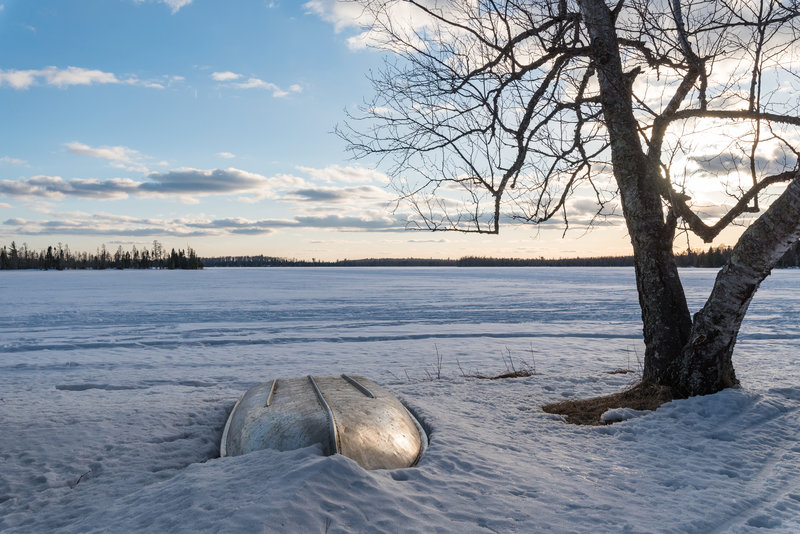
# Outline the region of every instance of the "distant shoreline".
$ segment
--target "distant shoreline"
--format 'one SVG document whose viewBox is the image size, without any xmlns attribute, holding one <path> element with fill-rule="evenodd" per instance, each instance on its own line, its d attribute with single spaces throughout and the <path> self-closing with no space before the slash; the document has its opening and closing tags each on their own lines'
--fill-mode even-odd
<svg viewBox="0 0 800 534">
<path fill-rule="evenodd" d="M 28 249 L 26 245 L 18 250 L 13 242 L 9 251 L 5 246 L 0 247 L 0 270 L 95 270 L 118 269 L 199 269 L 206 267 L 435 267 L 630 267 L 634 265 L 633 256 L 610 256 L 567 258 L 501 258 L 470 256 L 454 259 L 416 258 L 378 258 L 348 259 L 332 261 L 291 259 L 261 255 L 201 257 L 192 249 L 167 251 L 155 240 L 152 251 L 147 249 L 126 251 L 119 247 L 115 253 L 109 253 L 103 245 L 97 254 L 73 253 L 66 246 L 50 247 L 40 252 Z M 710 247 L 706 250 L 686 251 L 675 256 L 678 267 L 718 268 L 726 264 L 732 255 L 731 247 Z M 776 266 L 780 268 L 800 267 L 800 242 L 793 244 Z"/>
<path fill-rule="evenodd" d="M 608 256 L 580 258 L 500 258 L 468 256 L 457 259 L 413 258 L 379 258 L 351 259 L 331 261 L 313 260 L 312 261 L 263 256 L 224 256 L 200 258 L 204 267 L 380 267 L 629 267 L 633 266 L 633 256 Z M 691 252 L 681 254 L 675 257 L 680 267 L 719 267 L 725 264 L 730 256 L 730 248 L 719 248 L 706 251 Z"/>
</svg>

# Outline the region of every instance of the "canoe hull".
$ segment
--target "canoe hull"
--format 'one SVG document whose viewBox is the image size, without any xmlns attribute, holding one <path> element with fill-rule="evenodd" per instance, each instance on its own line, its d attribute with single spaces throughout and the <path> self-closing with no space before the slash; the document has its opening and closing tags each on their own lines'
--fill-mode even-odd
<svg viewBox="0 0 800 534">
<path fill-rule="evenodd" d="M 234 456 L 262 449 L 291 450 L 321 443 L 325 455 L 340 453 L 352 459 L 366 469 L 390 469 L 410 467 L 416 464 L 427 446 L 427 436 L 418 421 L 395 396 L 376 383 L 364 377 L 341 375 L 282 379 L 258 384 L 246 392 L 239 400 L 228 418 L 220 447 L 220 456 Z"/>
</svg>

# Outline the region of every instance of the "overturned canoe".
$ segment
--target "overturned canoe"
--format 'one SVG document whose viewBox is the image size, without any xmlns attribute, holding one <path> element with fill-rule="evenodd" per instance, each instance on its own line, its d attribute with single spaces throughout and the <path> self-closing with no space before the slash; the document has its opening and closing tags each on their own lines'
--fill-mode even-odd
<svg viewBox="0 0 800 534">
<path fill-rule="evenodd" d="M 417 420 L 396 397 L 376 383 L 366 378 L 341 375 L 282 379 L 258 384 L 246 392 L 235 405 L 226 423 L 220 446 L 220 456 L 235 456 L 262 449 L 291 450 L 321 443 L 325 454 L 342 454 L 354 460 L 365 469 L 390 469 L 414 466 L 427 447 L 427 436 Z"/>
</svg>

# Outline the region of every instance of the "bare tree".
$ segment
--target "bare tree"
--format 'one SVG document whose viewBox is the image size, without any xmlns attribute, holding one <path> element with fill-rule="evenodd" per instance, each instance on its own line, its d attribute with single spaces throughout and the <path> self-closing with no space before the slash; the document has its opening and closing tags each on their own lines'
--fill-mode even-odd
<svg viewBox="0 0 800 534">
<path fill-rule="evenodd" d="M 361 36 L 368 44 L 390 51 L 384 69 L 372 77 L 376 95 L 340 132 L 357 156 L 378 155 L 390 168 L 401 198 L 414 209 L 408 224 L 431 230 L 497 233 L 502 223 L 562 220 L 566 227 L 580 199 L 593 198 L 597 208 L 590 223 L 622 214 L 631 239 L 645 340 L 644 382 L 668 386 L 676 396 L 707 394 L 737 384 L 731 357 L 741 323 L 756 289 L 790 245 L 800 237 L 800 171 L 797 148 L 800 143 L 800 46 L 797 42 L 800 2 L 793 0 L 527 0 L 356 0 L 370 29 Z M 675 238 L 690 232 L 709 243 L 731 224 L 749 224 L 736 245 L 729 263 L 720 272 L 706 305 L 691 318 L 673 254 Z M 728 200 L 712 204 L 692 197 L 695 186 L 713 180 Z"/>
</svg>

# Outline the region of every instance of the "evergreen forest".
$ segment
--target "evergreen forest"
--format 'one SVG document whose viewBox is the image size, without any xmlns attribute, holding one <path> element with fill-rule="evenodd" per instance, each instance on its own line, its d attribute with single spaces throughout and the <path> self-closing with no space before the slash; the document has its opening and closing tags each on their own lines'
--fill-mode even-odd
<svg viewBox="0 0 800 534">
<path fill-rule="evenodd" d="M 166 251 L 161 243 L 155 240 L 151 249 L 146 248 L 138 249 L 134 245 L 131 250 L 124 250 L 120 244 L 115 252 L 111 253 L 104 244 L 94 253 L 80 252 L 72 252 L 68 245 L 57 244 L 42 250 L 33 250 L 24 243 L 18 247 L 13 240 L 9 246 L 3 245 L 0 249 L 0 270 L 33 269 L 43 270 L 86 269 L 98 270 L 115 269 L 203 269 L 203 262 L 192 248 Z"/>
</svg>

